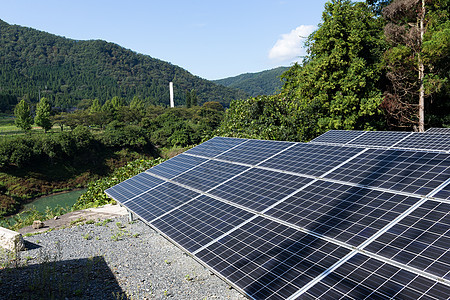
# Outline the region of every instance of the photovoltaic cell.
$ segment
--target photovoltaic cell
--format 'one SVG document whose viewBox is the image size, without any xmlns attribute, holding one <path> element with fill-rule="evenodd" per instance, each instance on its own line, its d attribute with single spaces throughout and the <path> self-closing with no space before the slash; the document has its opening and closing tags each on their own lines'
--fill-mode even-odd
<svg viewBox="0 0 450 300">
<path fill-rule="evenodd" d="M 142 219 L 148 222 L 150 222 L 157 217 L 162 215 L 168 211 L 186 202 L 199 195 L 198 193 L 192 191 L 168 182 L 167 182 L 151 190 L 150 191 L 123 203 L 129 209 L 135 213 Z"/>
<path fill-rule="evenodd" d="M 450 287 L 438 282 L 378 260 L 358 253 L 333 272 L 309 289 L 299 299 L 420 299 L 448 299 L 450 292 Z"/>
<path fill-rule="evenodd" d="M 450 134 L 450 128 L 429 128 L 429 129 L 425 131 L 428 133 L 441 133 Z"/>
<path fill-rule="evenodd" d="M 261 211 L 285 197 L 292 193 L 312 180 L 304 177 L 260 169 L 251 169 L 246 172 L 234 178 L 225 184 L 218 187 L 208 193 L 221 198 L 257 211 Z"/>
<path fill-rule="evenodd" d="M 441 202 L 428 200 L 418 208 L 399 222 L 373 242 L 368 245 L 365 249 L 369 251 L 418 269 L 446 279 L 450 281 L 450 204 Z"/>
<path fill-rule="evenodd" d="M 266 214 L 325 236 L 330 237 L 354 246 L 358 246 L 396 218 L 419 200 L 419 198 L 403 196 L 392 193 L 375 191 L 374 190 L 321 181 L 317 181 L 296 194 L 290 197 L 266 212 Z"/>
<path fill-rule="evenodd" d="M 345 144 L 356 138 L 360 136 L 365 132 L 361 131 L 356 131 L 336 130 L 330 130 L 325 133 L 314 139 L 310 142 L 330 143 L 337 144 Z"/>
<path fill-rule="evenodd" d="M 206 196 L 200 196 L 194 200 L 180 207 L 171 213 L 164 216 L 152 222 L 155 227 L 183 247 L 188 251 L 193 252 L 253 216 L 253 214 Z"/>
<path fill-rule="evenodd" d="M 450 184 L 449 184 L 446 186 L 440 191 L 435 195 L 433 196 L 437 198 L 449 200 L 450 198 Z"/>
<path fill-rule="evenodd" d="M 191 156 L 180 154 L 171 159 L 157 165 L 148 170 L 146 172 L 165 177 L 163 178 L 171 179 L 176 176 L 207 161 L 207 159 Z"/>
<path fill-rule="evenodd" d="M 385 131 L 368 131 L 363 134 L 357 138 L 348 143 L 350 145 L 372 146 L 379 147 L 389 147 L 397 143 L 397 142 L 411 134 L 411 132 L 407 132 Z"/>
<path fill-rule="evenodd" d="M 217 271 L 228 280 L 234 283 L 251 297 L 258 299 L 286 299 L 304 285 L 308 283 L 347 254 L 349 250 L 325 241 L 270 220 L 258 217 L 196 254 L 198 258 Z"/>
<path fill-rule="evenodd" d="M 164 182 L 163 180 L 159 179 L 148 174 L 143 172 L 112 187 L 107 189 L 105 192 L 112 198 L 120 203 L 122 203 L 150 189 L 151 189 Z"/>
<path fill-rule="evenodd" d="M 396 150 L 385 150 L 369 149 L 369 150 L 327 175 L 326 178 L 355 183 L 372 187 L 377 187 L 416 194 L 421 196 L 425 196 L 447 179 L 450 175 L 450 154 L 440 153 Z"/>
<path fill-rule="evenodd" d="M 405 139 L 395 145 L 395 148 L 421 149 L 427 150 L 431 150 L 450 151 L 450 134 L 440 133 L 415 132 L 409 136 Z"/>
<path fill-rule="evenodd" d="M 246 139 L 230 138 L 219 137 L 215 137 L 207 141 L 185 152 L 185 153 L 194 155 L 198 155 L 207 157 L 211 158 L 217 156 L 233 147 L 238 145 L 247 141 Z"/>
<path fill-rule="evenodd" d="M 189 186 L 202 191 L 207 191 L 210 189 L 240 173 L 248 169 L 248 167 L 233 164 L 219 161 L 209 161 L 173 179 L 175 182 Z"/>
<path fill-rule="evenodd" d="M 254 165 L 294 144 L 290 142 L 267 141 L 259 140 L 248 140 L 247 142 L 240 145 L 218 156 L 216 158 L 234 162 L 243 163 L 251 165 Z"/>
<path fill-rule="evenodd" d="M 314 176 L 320 176 L 356 154 L 362 151 L 361 149 L 350 147 L 332 146 L 304 143 L 297 143 L 296 145 L 261 164 L 259 166 L 282 170 L 296 173 Z"/>
</svg>

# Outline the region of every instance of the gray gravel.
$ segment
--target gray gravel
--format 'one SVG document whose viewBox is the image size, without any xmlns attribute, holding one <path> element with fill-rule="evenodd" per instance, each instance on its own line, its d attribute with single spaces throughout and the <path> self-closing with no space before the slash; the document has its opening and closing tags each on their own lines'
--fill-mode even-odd
<svg viewBox="0 0 450 300">
<path fill-rule="evenodd" d="M 231 289 L 227 283 L 217 277 L 141 221 L 129 223 L 127 217 L 120 217 L 108 223 L 86 224 L 40 234 L 24 238 L 28 250 L 20 252 L 20 268 L 0 269 L 0 299 L 45 298 L 49 297 L 75 299 L 87 298 L 94 299 L 223 299 L 246 299 L 238 291 Z M 50 292 L 42 294 L 42 290 Z"/>
</svg>

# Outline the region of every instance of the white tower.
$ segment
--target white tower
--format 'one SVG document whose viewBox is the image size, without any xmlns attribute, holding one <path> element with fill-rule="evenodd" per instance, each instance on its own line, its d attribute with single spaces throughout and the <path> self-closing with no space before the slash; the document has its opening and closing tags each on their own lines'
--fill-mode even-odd
<svg viewBox="0 0 450 300">
<path fill-rule="evenodd" d="M 169 83 L 170 97 L 170 107 L 173 108 L 174 106 L 174 101 L 173 86 L 173 82 L 171 82 Z"/>
</svg>

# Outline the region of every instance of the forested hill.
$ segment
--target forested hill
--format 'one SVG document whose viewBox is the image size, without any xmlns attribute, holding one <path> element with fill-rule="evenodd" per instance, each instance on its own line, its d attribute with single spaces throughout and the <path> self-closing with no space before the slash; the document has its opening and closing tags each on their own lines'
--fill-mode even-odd
<svg viewBox="0 0 450 300">
<path fill-rule="evenodd" d="M 251 96 L 266 95 L 272 95 L 280 91 L 282 86 L 282 82 L 280 77 L 283 73 L 289 69 L 288 67 L 280 67 L 273 69 L 264 71 L 256 73 L 247 73 L 232 77 L 222 79 L 218 80 L 214 80 L 215 83 L 225 86 L 239 89 L 245 92 Z"/>
<path fill-rule="evenodd" d="M 97 98 L 103 102 L 115 96 L 122 97 L 129 100 L 136 96 L 153 104 L 168 104 L 169 94 L 168 83 L 174 81 L 175 99 L 175 104 L 184 104 L 186 92 L 194 89 L 198 97 L 200 104 L 206 101 L 217 101 L 226 105 L 233 99 L 240 99 L 247 96 L 244 92 L 222 86 L 196 76 L 179 67 L 152 57 L 134 52 L 118 45 L 100 40 L 81 41 L 69 39 L 33 29 L 9 24 L 0 19 L 0 96 L 8 101 L 15 96 L 20 98 L 25 97 L 32 101 L 37 101 L 39 90 L 42 96 L 49 98 L 54 106 L 67 107 L 76 106 L 80 100 Z"/>
</svg>

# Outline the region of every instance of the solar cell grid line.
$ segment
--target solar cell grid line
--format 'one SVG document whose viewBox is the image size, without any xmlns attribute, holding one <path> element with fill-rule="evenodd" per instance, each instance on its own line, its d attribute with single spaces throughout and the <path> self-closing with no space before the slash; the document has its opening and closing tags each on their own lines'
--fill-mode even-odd
<svg viewBox="0 0 450 300">
<path fill-rule="evenodd" d="M 374 187 L 413 194 L 420 196 L 425 196 L 450 177 L 450 154 L 441 153 L 403 150 L 392 150 L 370 149 L 324 177 L 328 179 L 358 184 L 363 186 Z"/>
<path fill-rule="evenodd" d="M 243 222 L 255 215 L 254 214 L 235 207 L 204 195 L 201 195 L 196 199 L 179 207 L 171 213 L 155 220 L 151 224 L 185 249 L 191 253 Z"/>
<path fill-rule="evenodd" d="M 350 250 L 312 236 L 276 222 L 260 217 L 256 218 L 208 247 L 195 254 L 202 261 L 250 297 L 256 299 L 286 299 L 302 286 L 312 280 L 316 276 L 350 252 Z"/>
<path fill-rule="evenodd" d="M 236 138 L 220 137 L 216 137 L 204 142 L 197 146 L 186 151 L 185 154 L 197 155 L 206 157 L 211 158 L 221 154 L 226 151 L 229 151 L 230 149 L 247 141 L 247 139 Z"/>
<path fill-rule="evenodd" d="M 210 194 L 219 197 L 223 199 L 243 206 L 256 211 L 261 211 L 302 187 L 314 179 L 284 173 L 275 171 L 271 171 L 257 168 L 252 168 L 247 171 L 232 179 L 225 185 L 218 186 L 207 192 Z"/>
<path fill-rule="evenodd" d="M 200 195 L 199 193 L 168 182 L 165 183 L 153 189 L 146 192 L 123 203 L 126 207 L 137 215 L 142 219 L 149 222 L 168 211 L 185 203 Z"/>
<path fill-rule="evenodd" d="M 366 247 L 366 251 L 372 252 L 387 258 L 432 274 L 450 281 L 450 204 L 429 200 L 411 213 Z"/>
<path fill-rule="evenodd" d="M 366 133 L 366 131 L 356 131 L 336 130 L 330 130 L 325 133 L 321 135 L 310 141 L 310 143 L 316 143 L 314 142 L 321 143 L 341 144 L 345 144 L 354 139 Z"/>
<path fill-rule="evenodd" d="M 428 133 L 439 133 L 450 134 L 450 128 L 438 128 L 432 127 L 434 128 L 430 128 L 424 132 Z"/>
<path fill-rule="evenodd" d="M 158 186 L 164 182 L 164 181 L 158 178 L 152 176 L 143 172 L 116 185 L 105 190 L 105 193 L 110 197 L 116 201 L 120 203 L 124 203 L 129 199 L 134 197 L 146 191 Z"/>
<path fill-rule="evenodd" d="M 388 192 L 383 192 L 365 188 L 333 183 L 319 180 L 292 196 L 270 209 L 265 214 L 315 233 L 357 247 L 404 212 L 412 205 L 417 202 L 419 198 L 400 195 Z"/>
<path fill-rule="evenodd" d="M 253 140 L 249 139 L 245 144 L 241 144 L 234 148 L 220 155 L 216 156 L 216 158 L 228 161 L 242 163 L 250 165 L 255 165 L 289 147 L 293 146 L 295 144 L 292 142 L 271 141 L 263 140 Z"/>
<path fill-rule="evenodd" d="M 397 148 L 401 148 L 423 150 L 450 151 L 450 134 L 436 133 L 418 132 L 414 132 L 409 136 L 394 146 Z"/>
<path fill-rule="evenodd" d="M 359 148 L 339 146 L 332 146 L 304 143 L 297 143 L 297 144 L 276 156 L 258 165 L 259 166 L 291 172 L 304 175 L 319 176 L 330 170 L 363 150 Z"/>
<path fill-rule="evenodd" d="M 207 159 L 193 156 L 186 155 L 182 153 L 174 157 L 151 168 L 145 172 L 156 175 L 169 179 L 173 178 L 179 175 L 208 161 Z"/>
<path fill-rule="evenodd" d="M 230 163 L 217 161 L 213 160 L 209 160 L 203 164 L 171 179 L 175 182 L 189 186 L 189 187 L 205 192 L 238 174 L 243 172 L 249 169 L 248 167 Z"/>
<path fill-rule="evenodd" d="M 358 137 L 346 143 L 348 145 L 358 145 L 372 147 L 389 147 L 395 144 L 400 140 L 405 138 L 411 134 L 411 132 L 389 131 L 366 131 L 365 134 Z"/>
<path fill-rule="evenodd" d="M 373 258 L 361 253 L 358 253 L 341 266 L 303 293 L 296 299 L 406 299 L 448 299 L 450 292 L 450 287 L 437 281 L 432 280 Z"/>
</svg>

